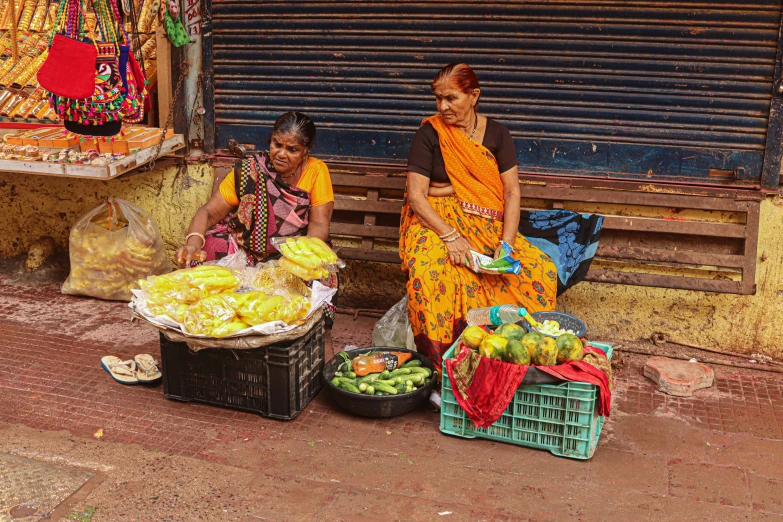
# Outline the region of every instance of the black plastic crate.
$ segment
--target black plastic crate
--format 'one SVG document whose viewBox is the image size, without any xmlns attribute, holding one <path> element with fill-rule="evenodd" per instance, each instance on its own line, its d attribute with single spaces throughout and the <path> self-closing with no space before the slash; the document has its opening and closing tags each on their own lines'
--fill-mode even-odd
<svg viewBox="0 0 783 522">
<path fill-rule="evenodd" d="M 186 343 L 169 341 L 161 332 L 160 339 L 164 394 L 167 398 L 182 401 L 195 401 L 257 413 L 267 417 L 286 420 L 295 418 L 323 386 L 324 348 L 324 321 L 322 318 L 309 332 L 299 339 L 254 349 L 226 349 L 208 348 L 195 352 L 190 350 Z"/>
</svg>

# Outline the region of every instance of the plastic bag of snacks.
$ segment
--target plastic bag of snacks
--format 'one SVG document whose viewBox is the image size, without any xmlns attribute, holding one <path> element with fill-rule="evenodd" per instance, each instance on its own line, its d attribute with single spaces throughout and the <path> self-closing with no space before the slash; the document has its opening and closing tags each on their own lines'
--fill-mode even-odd
<svg viewBox="0 0 783 522">
<path fill-rule="evenodd" d="M 166 317 L 175 322 L 187 334 L 219 338 L 239 333 L 254 326 L 281 320 L 288 326 L 304 321 L 311 309 L 310 292 L 302 280 L 292 276 L 275 265 L 269 263 L 264 266 L 243 269 L 241 272 L 217 265 L 205 265 L 176 271 L 172 273 L 139 281 L 139 301 L 135 302 L 142 305 L 142 313 L 160 318 Z M 268 292 L 256 289 L 250 284 L 255 278 Z"/>
<path fill-rule="evenodd" d="M 296 276 L 304 280 L 312 280 L 326 278 L 330 272 L 335 272 L 340 268 L 344 268 L 345 264 L 326 243 L 317 238 L 306 236 L 298 236 L 294 237 L 276 237 L 271 240 L 272 244 L 277 248 L 283 256 L 279 261 L 279 266 Z"/>
<path fill-rule="evenodd" d="M 139 279 L 169 272 L 170 267 L 156 222 L 147 211 L 129 202 L 112 197 L 104 204 L 96 208 L 81 218 L 71 230 L 69 242 L 71 272 L 61 289 L 64 294 L 93 296 L 104 299 L 129 301 L 132 295 L 130 290 Z"/>
<path fill-rule="evenodd" d="M 213 295 L 232 292 L 238 289 L 240 285 L 240 277 L 236 272 L 224 267 L 212 265 L 203 265 L 197 267 L 179 270 L 162 276 L 152 277 L 139 281 L 145 305 L 148 311 L 155 316 L 167 316 L 183 325 L 185 312 L 189 306 Z"/>
<path fill-rule="evenodd" d="M 307 316 L 310 306 L 309 300 L 301 296 L 287 300 L 280 296 L 270 296 L 258 291 L 222 294 L 209 296 L 187 307 L 183 315 L 183 323 L 186 333 L 218 338 L 238 333 L 254 326 L 275 321 L 282 321 L 288 325 L 294 324 L 302 320 Z"/>
<path fill-rule="evenodd" d="M 185 311 L 183 323 L 189 333 L 199 335 L 205 335 L 217 338 L 236 333 L 249 327 L 247 323 L 241 320 L 225 295 L 213 295 L 203 299 L 192 305 Z"/>
<path fill-rule="evenodd" d="M 301 279 L 282 267 L 278 261 L 271 261 L 264 263 L 260 263 L 246 270 L 246 286 L 265 293 L 268 295 L 279 295 L 285 297 L 290 295 L 299 296 L 305 296 L 309 298 L 310 294 L 310 290 L 305 282 Z"/>
</svg>

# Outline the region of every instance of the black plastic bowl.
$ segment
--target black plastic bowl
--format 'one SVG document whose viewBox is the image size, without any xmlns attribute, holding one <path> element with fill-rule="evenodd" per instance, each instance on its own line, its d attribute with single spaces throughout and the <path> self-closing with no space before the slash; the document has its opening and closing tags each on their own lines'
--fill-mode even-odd
<svg viewBox="0 0 783 522">
<path fill-rule="evenodd" d="M 427 403 L 431 390 L 437 380 L 433 377 L 428 384 L 409 393 L 397 395 L 379 396 L 351 393 L 330 383 L 337 369 L 344 361 L 342 357 L 337 355 L 326 364 L 323 371 L 330 397 L 346 411 L 361 416 L 377 418 L 387 418 L 405 414 Z M 411 353 L 413 359 L 422 360 L 422 367 L 428 368 L 434 372 L 435 368 L 428 358 L 418 353 L 405 349 L 385 347 L 370 347 L 361 349 L 351 350 L 345 352 L 352 358 L 372 350 L 404 352 Z"/>
</svg>

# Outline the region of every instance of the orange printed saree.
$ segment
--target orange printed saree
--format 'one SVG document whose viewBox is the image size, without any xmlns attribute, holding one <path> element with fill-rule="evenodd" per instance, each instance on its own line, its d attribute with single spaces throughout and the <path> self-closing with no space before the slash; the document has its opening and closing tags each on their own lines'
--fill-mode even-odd
<svg viewBox="0 0 783 522">
<path fill-rule="evenodd" d="M 439 365 L 444 354 L 466 326 L 465 318 L 469 309 L 504 304 L 513 304 L 525 307 L 531 312 L 554 309 L 557 289 L 557 272 L 552 260 L 518 233 L 514 242 L 515 256 L 523 264 L 520 275 L 477 274 L 466 267 L 451 265 L 445 244 L 435 232 L 425 227 L 406 203 L 401 215 L 400 250 L 404 270 L 408 272 L 408 311 L 417 349 Z M 475 251 L 492 256 L 500 243 L 503 230 L 503 188 L 496 160 L 487 148 L 471 141 L 455 127 L 447 125 L 439 115 L 426 119 L 437 131 L 447 173 L 456 193 L 445 197 L 431 197 L 427 200 L 445 222 L 459 231 Z"/>
</svg>

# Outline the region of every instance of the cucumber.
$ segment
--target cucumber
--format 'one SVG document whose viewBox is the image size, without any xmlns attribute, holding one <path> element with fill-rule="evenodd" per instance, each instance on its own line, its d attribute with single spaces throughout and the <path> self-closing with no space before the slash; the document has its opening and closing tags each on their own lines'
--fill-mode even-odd
<svg viewBox="0 0 783 522">
<path fill-rule="evenodd" d="M 378 379 L 381 374 L 379 373 L 373 373 L 360 378 L 357 382 L 361 384 L 362 383 L 369 383 L 374 381 Z"/>
<path fill-rule="evenodd" d="M 377 396 L 382 396 L 384 395 L 383 392 L 380 391 L 376 391 L 375 394 Z"/>
<path fill-rule="evenodd" d="M 366 390 L 366 394 L 371 395 L 377 394 L 376 393 L 376 391 L 373 385 L 368 385 Z"/>
<path fill-rule="evenodd" d="M 341 386 L 340 385 L 340 381 L 338 377 L 336 377 L 331 380 L 331 384 L 337 387 Z"/>
<path fill-rule="evenodd" d="M 413 385 L 420 386 L 424 384 L 426 378 L 424 374 L 411 374 L 409 377 L 408 381 L 412 383 Z"/>
<path fill-rule="evenodd" d="M 400 383 L 400 384 L 395 385 L 395 389 L 396 389 L 398 393 L 405 393 L 406 386 L 404 384 Z"/>
<path fill-rule="evenodd" d="M 375 390 L 379 391 L 393 395 L 398 394 L 397 389 L 393 387 L 386 384 L 379 384 L 377 380 L 374 384 Z"/>
<path fill-rule="evenodd" d="M 385 380 L 386 378 L 387 380 L 390 375 L 390 372 L 387 370 L 385 370 L 380 374 L 379 379 Z"/>
<path fill-rule="evenodd" d="M 405 393 L 411 393 L 415 390 L 413 386 L 409 387 L 406 387 Z"/>
<path fill-rule="evenodd" d="M 357 375 L 352 371 L 348 371 L 345 376 L 352 379 L 356 379 Z"/>
<path fill-rule="evenodd" d="M 350 383 L 346 382 L 341 382 L 340 387 L 345 390 L 350 392 L 358 394 L 362 392 L 354 385 Z"/>
<path fill-rule="evenodd" d="M 364 392 L 366 392 L 368 389 L 368 385 L 365 383 L 360 383 L 358 386 L 359 391 Z"/>
<path fill-rule="evenodd" d="M 402 376 L 398 376 L 393 379 L 396 384 L 400 384 L 405 382 Z"/>
<path fill-rule="evenodd" d="M 422 367 L 417 367 L 409 369 L 411 370 L 411 374 L 421 374 L 425 375 L 429 378 L 432 374 L 432 372 L 430 369 Z"/>
<path fill-rule="evenodd" d="M 379 384 L 383 384 L 389 386 L 393 386 L 396 384 L 396 380 L 390 379 L 386 380 L 378 379 L 374 381 L 373 382 L 374 385 Z"/>
<path fill-rule="evenodd" d="M 420 367 L 422 363 L 421 361 L 417 359 L 413 359 L 402 365 L 401 368 L 407 368 Z"/>
<path fill-rule="evenodd" d="M 406 375 L 410 374 L 412 370 L 409 368 L 398 368 L 390 373 L 390 377 L 396 377 L 400 375 Z"/>
<path fill-rule="evenodd" d="M 344 376 L 343 372 L 337 371 L 336 373 L 335 371 L 334 377 L 342 377 Z"/>
<path fill-rule="evenodd" d="M 355 380 L 345 377 L 337 377 L 338 382 L 341 384 L 345 383 L 350 384 L 354 386 L 358 385 L 357 384 Z"/>
<path fill-rule="evenodd" d="M 407 389 L 409 387 L 412 388 L 413 386 L 413 381 L 412 381 L 409 379 L 405 381 L 405 385 Z"/>
</svg>

